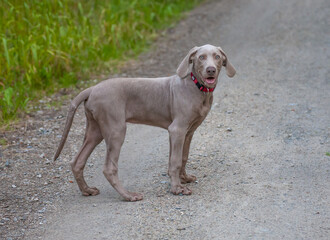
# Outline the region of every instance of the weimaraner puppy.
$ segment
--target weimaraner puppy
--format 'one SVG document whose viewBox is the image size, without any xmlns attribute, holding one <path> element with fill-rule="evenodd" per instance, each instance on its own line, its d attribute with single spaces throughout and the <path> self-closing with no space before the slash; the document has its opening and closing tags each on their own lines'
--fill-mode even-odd
<svg viewBox="0 0 330 240">
<path fill-rule="evenodd" d="M 100 194 L 96 187 L 89 187 L 84 180 L 83 171 L 87 160 L 94 148 L 104 139 L 106 144 L 106 159 L 103 172 L 106 178 L 122 197 L 129 201 L 136 201 L 144 199 L 142 194 L 127 191 L 120 182 L 118 176 L 118 161 L 121 147 L 124 141 L 126 130 L 126 122 L 144 124 L 161 127 L 168 130 L 170 138 L 170 152 L 168 173 L 171 181 L 171 193 L 176 194 L 191 195 L 191 190 L 183 184 L 192 182 L 196 180 L 195 176 L 187 174 L 185 168 L 188 158 L 190 143 L 195 131 L 205 118 L 210 110 L 213 99 L 213 91 L 217 84 L 220 71 L 222 66 L 226 67 L 226 72 L 229 77 L 233 77 L 236 72 L 222 48 L 209 45 L 192 48 L 177 69 L 177 75 L 159 78 L 126 78 L 108 79 L 83 91 L 72 100 L 62 138 L 53 160 L 58 158 L 67 138 L 77 107 L 84 101 L 87 124 L 83 145 L 71 164 L 73 173 L 82 194 L 87 196 Z"/>
</svg>

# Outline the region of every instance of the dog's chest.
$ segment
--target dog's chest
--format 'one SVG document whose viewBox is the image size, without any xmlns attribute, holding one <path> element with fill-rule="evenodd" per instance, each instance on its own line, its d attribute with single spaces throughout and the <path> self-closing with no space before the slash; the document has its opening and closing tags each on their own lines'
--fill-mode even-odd
<svg viewBox="0 0 330 240">
<path fill-rule="evenodd" d="M 205 118 L 210 110 L 211 106 L 210 104 L 206 104 L 205 106 L 204 104 L 200 110 L 200 116 L 204 118 L 204 116 Z"/>
<path fill-rule="evenodd" d="M 199 111 L 198 110 L 200 117 L 205 118 L 210 110 L 212 105 L 213 100 L 213 96 L 207 96 L 203 99 L 204 100 L 200 102 L 200 106 L 198 107 Z"/>
</svg>

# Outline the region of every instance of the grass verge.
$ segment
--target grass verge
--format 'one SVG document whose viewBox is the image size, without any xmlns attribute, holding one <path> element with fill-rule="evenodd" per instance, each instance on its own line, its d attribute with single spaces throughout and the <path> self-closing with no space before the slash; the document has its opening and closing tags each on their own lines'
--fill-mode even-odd
<svg viewBox="0 0 330 240">
<path fill-rule="evenodd" d="M 181 17 L 183 12 L 191 9 L 198 4 L 199 0 L 137 0 L 133 1 L 123 0 L 54 0 L 50 1 L 28 0 L 24 1 L 16 0 L 1 0 L 0 6 L 0 126 L 15 118 L 26 109 L 31 100 L 39 98 L 45 94 L 51 93 L 62 87 L 67 87 L 76 83 L 80 80 L 85 80 L 92 74 L 99 72 L 107 72 L 117 66 L 116 62 L 134 57 L 147 47 L 156 36 L 158 31 L 167 27 Z"/>
</svg>

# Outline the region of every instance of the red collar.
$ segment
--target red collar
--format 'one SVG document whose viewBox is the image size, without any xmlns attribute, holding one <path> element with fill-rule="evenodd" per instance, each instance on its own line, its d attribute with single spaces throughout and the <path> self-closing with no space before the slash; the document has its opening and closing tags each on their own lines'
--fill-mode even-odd
<svg viewBox="0 0 330 240">
<path fill-rule="evenodd" d="M 212 88 L 209 88 L 205 86 L 198 82 L 196 77 L 194 76 L 192 72 L 191 73 L 191 78 L 196 85 L 199 90 L 205 92 L 213 92 L 215 88 L 216 87 Z"/>
</svg>

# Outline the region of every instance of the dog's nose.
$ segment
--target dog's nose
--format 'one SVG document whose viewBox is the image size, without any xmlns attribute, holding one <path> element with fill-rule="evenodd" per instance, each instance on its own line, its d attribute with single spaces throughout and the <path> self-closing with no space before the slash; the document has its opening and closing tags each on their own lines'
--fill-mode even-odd
<svg viewBox="0 0 330 240">
<path fill-rule="evenodd" d="M 213 76 L 215 74 L 216 70 L 216 68 L 214 67 L 207 67 L 206 70 L 207 74 Z"/>
</svg>

